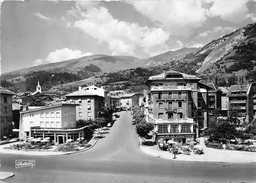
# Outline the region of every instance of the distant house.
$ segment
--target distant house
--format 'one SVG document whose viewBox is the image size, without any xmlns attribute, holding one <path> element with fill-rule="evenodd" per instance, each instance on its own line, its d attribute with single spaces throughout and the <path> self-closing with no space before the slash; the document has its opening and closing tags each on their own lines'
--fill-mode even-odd
<svg viewBox="0 0 256 183">
<path fill-rule="evenodd" d="M 139 101 L 140 95 L 135 93 L 130 93 L 132 94 L 125 94 L 120 96 L 120 105 L 122 106 L 119 106 L 125 110 L 128 109 L 130 109 L 135 105 L 139 105 Z"/>
<path fill-rule="evenodd" d="M 101 90 L 99 90 L 95 87 L 93 87 L 97 89 L 84 89 L 80 88 L 79 90 L 72 93 L 66 95 L 66 100 L 74 103 L 79 104 L 76 108 L 76 116 L 77 120 L 81 119 L 86 120 L 90 119 L 94 120 L 98 117 L 100 112 L 104 112 L 105 110 L 105 98 Z"/>
<path fill-rule="evenodd" d="M 42 89 L 39 83 L 39 81 L 35 92 L 29 92 L 25 93 L 20 96 L 15 97 L 18 98 L 19 98 L 20 103 L 23 105 L 27 105 L 40 106 L 45 105 L 45 103 L 52 101 L 56 96 L 56 94 L 52 92 L 42 91 Z"/>
<path fill-rule="evenodd" d="M 0 139 L 4 139 L 9 138 L 12 136 L 12 120 L 13 116 L 12 111 L 12 96 L 16 94 L 15 93 L 0 86 L 0 107 L 1 105 L 0 112 Z"/>
<path fill-rule="evenodd" d="M 25 140 L 29 137 L 33 137 L 35 138 L 42 137 L 40 138 L 50 137 L 53 142 L 58 144 L 65 143 L 67 139 L 71 139 L 75 140 L 78 138 L 85 136 L 85 129 L 86 127 L 76 128 L 76 108 L 77 104 L 63 103 L 54 105 L 48 106 L 31 109 L 20 112 L 20 124 L 19 139 Z"/>
</svg>

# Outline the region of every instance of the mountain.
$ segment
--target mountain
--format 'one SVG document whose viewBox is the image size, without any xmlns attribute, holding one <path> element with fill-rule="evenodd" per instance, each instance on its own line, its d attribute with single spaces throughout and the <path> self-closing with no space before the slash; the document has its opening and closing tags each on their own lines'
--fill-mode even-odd
<svg viewBox="0 0 256 183">
<path fill-rule="evenodd" d="M 173 61 L 181 59 L 188 54 L 192 53 L 196 53 L 194 52 L 198 51 L 198 48 L 187 48 L 186 47 L 173 51 L 169 51 L 159 55 L 145 59 L 140 62 L 140 65 L 146 67 L 151 67 L 163 65 L 169 62 L 173 62 Z"/>
<path fill-rule="evenodd" d="M 238 75 L 243 71 L 243 73 L 247 73 L 253 70 L 255 65 L 256 59 L 256 23 L 254 23 L 238 29 L 235 31 L 209 43 L 199 50 L 194 56 L 194 60 L 199 57 L 201 57 L 201 60 L 198 60 L 200 67 L 197 71 L 198 74 L 214 74 L 218 73 L 227 74 L 232 74 L 235 72 L 239 72 Z"/>
<path fill-rule="evenodd" d="M 12 79 L 16 80 L 17 78 L 21 79 L 25 77 L 25 76 L 34 72 L 46 71 L 49 72 L 55 72 L 59 73 L 64 72 L 72 74 L 76 74 L 80 77 L 83 78 L 87 78 L 94 75 L 107 72 L 113 72 L 125 69 L 133 68 L 137 66 L 138 64 L 139 59 L 129 56 L 116 56 L 98 55 L 94 55 L 92 56 L 87 56 L 75 59 L 59 62 L 46 64 L 18 70 L 2 74 L 1 77 L 2 80 L 8 80 L 12 81 Z"/>
</svg>

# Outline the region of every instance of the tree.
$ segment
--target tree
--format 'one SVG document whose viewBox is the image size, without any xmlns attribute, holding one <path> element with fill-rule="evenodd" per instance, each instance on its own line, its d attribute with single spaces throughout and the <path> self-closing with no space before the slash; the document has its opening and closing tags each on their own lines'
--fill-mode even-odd
<svg viewBox="0 0 256 183">
<path fill-rule="evenodd" d="M 236 129 L 236 125 L 232 123 L 231 123 L 229 118 L 225 119 L 218 119 L 218 121 L 214 123 L 210 123 L 209 128 L 204 133 L 210 137 L 210 139 L 218 141 L 222 139 L 234 139 L 238 134 L 237 130 Z"/>
<path fill-rule="evenodd" d="M 143 138 L 144 142 L 145 140 L 144 138 L 148 136 L 148 133 L 154 129 L 154 125 L 151 123 L 141 123 L 137 125 L 136 126 L 136 131 L 139 137 Z"/>
</svg>

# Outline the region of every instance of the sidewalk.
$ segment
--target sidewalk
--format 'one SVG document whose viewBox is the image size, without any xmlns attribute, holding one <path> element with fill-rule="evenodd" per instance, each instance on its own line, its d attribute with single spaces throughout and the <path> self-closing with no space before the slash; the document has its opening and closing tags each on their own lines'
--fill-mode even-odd
<svg viewBox="0 0 256 183">
<path fill-rule="evenodd" d="M 14 173 L 8 172 L 0 172 L 0 182 L 1 183 L 1 180 L 3 180 L 11 177 L 14 176 Z"/>
<path fill-rule="evenodd" d="M 162 158 L 177 161 L 190 161 L 211 162 L 220 162 L 225 163 L 223 162 L 230 163 L 256 163 L 256 153 L 254 152 L 236 151 L 226 150 L 222 150 L 210 148 L 207 148 L 204 144 L 200 143 L 200 144 L 203 148 L 203 150 L 204 154 L 200 155 L 196 155 L 192 152 L 191 151 L 190 155 L 186 155 L 180 154 L 176 155 L 176 159 L 173 159 L 174 155 L 168 151 L 164 151 L 159 149 L 157 145 L 151 146 L 140 145 L 140 147 L 141 151 L 147 154 L 158 158 Z"/>
<path fill-rule="evenodd" d="M 29 155 L 39 155 L 43 156 L 50 155 L 67 155 L 82 152 L 86 151 L 90 149 L 96 144 L 99 139 L 97 138 L 93 138 L 87 143 L 90 144 L 91 144 L 91 146 L 87 148 L 83 149 L 80 151 L 63 152 L 45 151 L 32 151 L 16 150 L 4 149 L 4 147 L 10 147 L 11 145 L 23 143 L 24 142 L 17 141 L 19 142 L 7 143 L 9 144 L 0 145 L 0 154 L 12 154 Z"/>
</svg>

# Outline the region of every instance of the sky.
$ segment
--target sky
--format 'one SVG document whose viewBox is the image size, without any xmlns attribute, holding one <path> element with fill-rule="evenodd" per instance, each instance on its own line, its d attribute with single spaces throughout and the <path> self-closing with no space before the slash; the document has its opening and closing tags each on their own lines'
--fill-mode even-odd
<svg viewBox="0 0 256 183">
<path fill-rule="evenodd" d="M 11 71 L 43 64 L 58 62 L 75 58 L 97 54 L 134 56 L 140 59 L 148 58 L 171 50 L 176 50 L 185 47 L 201 47 L 213 40 L 218 38 L 248 24 L 256 22 L 256 0 L 164 0 L 160 1 L 152 0 L 98 1 L 91 1 L 5 1 L 1 3 L 1 72 L 4 73 Z"/>
</svg>

